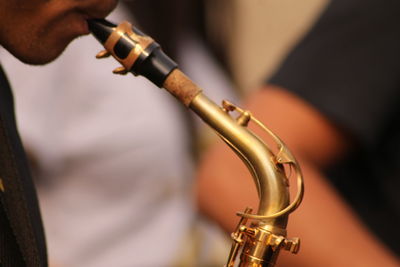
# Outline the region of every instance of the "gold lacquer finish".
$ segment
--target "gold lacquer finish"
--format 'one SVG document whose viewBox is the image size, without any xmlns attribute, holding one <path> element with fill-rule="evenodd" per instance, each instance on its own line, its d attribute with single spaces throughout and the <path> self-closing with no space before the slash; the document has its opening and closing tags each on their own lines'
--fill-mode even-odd
<svg viewBox="0 0 400 267">
<path fill-rule="evenodd" d="M 249 266 L 253 267 L 274 266 L 281 249 L 287 250 L 293 253 L 298 253 L 300 243 L 298 238 L 286 239 L 286 230 L 289 214 L 295 210 L 301 202 L 304 189 L 302 176 L 298 163 L 282 141 L 260 122 L 248 111 L 243 110 L 227 101 L 223 102 L 222 107 L 217 105 L 205 96 L 200 88 L 178 69 L 173 69 L 164 80 L 163 87 L 173 95 L 186 106 L 191 109 L 206 123 L 215 130 L 227 145 L 231 147 L 247 166 L 253 178 L 258 191 L 259 203 L 257 211 L 254 215 L 249 207 L 243 212 L 238 214 L 240 220 L 236 229 L 232 236 L 233 242 L 228 261 L 226 266 Z M 132 32 L 130 23 L 123 23 L 116 27 L 105 44 L 106 50 L 98 54 L 99 59 L 112 54 L 124 66 L 117 69 L 115 73 L 125 73 L 130 70 L 135 61 L 153 41 L 150 37 L 137 35 Z M 126 61 L 117 57 L 114 52 L 116 43 L 123 34 L 128 34 L 133 41 L 132 48 Z M 269 135 L 276 145 L 278 152 L 274 153 L 267 144 L 246 127 L 251 122 L 255 123 Z M 289 194 L 289 177 L 286 170 L 296 176 L 298 191 L 291 203 Z M 231 111 L 240 114 L 236 119 L 231 116 Z"/>
<path fill-rule="evenodd" d="M 5 188 L 3 184 L 3 181 L 0 177 L 0 191 L 3 192 L 5 191 Z"/>
<path fill-rule="evenodd" d="M 118 25 L 110 36 L 104 44 L 105 50 L 100 52 L 95 56 L 98 58 L 102 58 L 107 57 L 111 55 L 120 62 L 123 66 L 116 68 L 113 72 L 116 74 L 126 74 L 132 67 L 135 62 L 141 54 L 145 53 L 145 50 L 154 40 L 148 36 L 143 36 L 134 32 L 132 26 L 129 22 L 125 21 Z M 121 58 L 116 54 L 114 49 L 116 45 L 123 35 L 127 35 L 133 43 L 132 44 L 133 49 L 130 52 L 126 58 Z"/>
<path fill-rule="evenodd" d="M 274 266 L 281 248 L 298 253 L 300 243 L 298 239 L 286 239 L 286 229 L 289 213 L 295 210 L 301 202 L 303 195 L 303 181 L 300 169 L 295 159 L 282 141 L 248 112 L 241 109 L 225 100 L 221 108 L 210 100 L 183 74 L 178 70 L 174 70 L 163 84 L 165 88 L 183 102 L 216 131 L 221 138 L 231 147 L 247 166 L 253 177 L 257 188 L 260 201 L 257 213 L 252 215 L 249 208 L 237 215 L 242 217 L 236 230 L 232 235 L 233 243 L 227 266 L 234 266 L 240 251 L 241 254 L 239 266 Z M 249 121 L 253 121 L 268 133 L 277 144 L 278 150 L 276 156 L 263 141 L 246 127 Z M 284 163 L 294 170 L 297 177 L 298 192 L 291 204 L 290 202 L 288 184 L 288 178 L 285 172 Z M 240 115 L 235 119 L 228 114 L 232 111 L 237 111 Z M 247 220 L 252 220 L 251 226 L 246 226 Z"/>
</svg>

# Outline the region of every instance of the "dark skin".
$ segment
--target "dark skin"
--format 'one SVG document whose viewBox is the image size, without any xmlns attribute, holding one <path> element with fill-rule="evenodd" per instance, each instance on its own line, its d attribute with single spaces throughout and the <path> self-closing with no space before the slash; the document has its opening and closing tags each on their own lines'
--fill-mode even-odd
<svg viewBox="0 0 400 267">
<path fill-rule="evenodd" d="M 117 3 L 117 0 L 0 0 L 0 45 L 6 49 L 17 58 L 22 61 L 29 64 L 45 64 L 50 62 L 59 56 L 71 41 L 77 37 L 89 33 L 88 26 L 86 20 L 92 18 L 102 18 L 106 16 L 113 10 Z"/>
<path fill-rule="evenodd" d="M 116 5 L 118 0 L 10 0 L 0 0 L 0 45 L 2 46 L 23 62 L 31 64 L 44 64 L 50 62 L 60 55 L 65 48 L 72 40 L 81 35 L 89 33 L 86 19 L 93 18 L 104 18 Z"/>
<path fill-rule="evenodd" d="M 293 237 L 297 236 L 301 238 L 301 248 L 298 255 L 292 255 L 287 252 L 281 252 L 277 266 L 284 266 L 316 267 L 325 266 L 340 267 L 347 266 L 358 267 L 391 266 L 399 266 L 399 260 L 371 234 L 327 181 L 320 170 L 334 162 L 352 148 L 352 139 L 307 103 L 284 89 L 272 86 L 268 86 L 250 96 L 247 102 L 246 109 L 250 110 L 258 119 L 262 121 L 284 141 L 296 157 L 301 165 L 305 179 L 305 194 L 303 202 L 299 209 L 289 216 L 288 236 Z M 254 183 L 243 163 L 220 141 L 212 147 L 204 157 L 198 173 L 198 202 L 202 211 L 216 221 L 228 232 L 233 232 L 239 218 L 235 214 L 247 206 L 258 207 L 258 199 Z"/>
</svg>

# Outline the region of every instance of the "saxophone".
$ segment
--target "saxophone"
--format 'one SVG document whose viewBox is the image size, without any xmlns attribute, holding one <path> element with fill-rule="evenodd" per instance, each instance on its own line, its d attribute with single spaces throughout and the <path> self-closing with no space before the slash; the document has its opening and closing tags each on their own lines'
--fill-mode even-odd
<svg viewBox="0 0 400 267">
<path fill-rule="evenodd" d="M 223 101 L 221 108 L 203 94 L 201 89 L 177 68 L 177 64 L 166 55 L 152 38 L 144 34 L 127 22 L 123 22 L 117 26 L 104 19 L 88 20 L 89 27 L 92 33 L 105 49 L 96 55 L 97 59 L 112 56 L 123 65 L 112 71 L 117 74 L 125 74 L 129 72 L 146 77 L 156 85 L 164 88 L 187 107 L 193 111 L 207 124 L 212 127 L 227 145 L 233 149 L 246 165 L 251 173 L 258 191 L 259 205 L 257 212 L 253 215 L 250 207 L 237 214 L 240 218 L 237 228 L 232 235 L 233 243 L 226 266 L 250 266 L 254 267 L 269 266 L 274 266 L 276 262 L 281 249 L 287 250 L 293 253 L 297 253 L 301 244 L 298 238 L 286 239 L 286 230 L 289 214 L 295 210 L 300 204 L 303 196 L 304 188 L 302 175 L 298 163 L 282 141 L 249 112 L 242 109 L 227 101 Z M 246 127 L 252 121 L 268 133 L 277 146 L 276 154 L 257 136 Z M 289 171 L 296 175 L 298 191 L 291 203 L 289 195 Z M 239 115 L 235 118 L 230 115 L 234 111 Z"/>
</svg>

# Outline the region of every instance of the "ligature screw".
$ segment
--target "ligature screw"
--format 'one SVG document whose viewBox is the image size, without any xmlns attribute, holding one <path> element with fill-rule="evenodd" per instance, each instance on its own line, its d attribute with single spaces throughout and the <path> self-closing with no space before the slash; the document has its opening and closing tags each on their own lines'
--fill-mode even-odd
<svg viewBox="0 0 400 267">
<path fill-rule="evenodd" d="M 114 68 L 113 73 L 116 74 L 124 75 L 128 73 L 128 71 L 129 70 L 125 69 L 125 67 L 119 67 L 115 69 Z"/>
<path fill-rule="evenodd" d="M 103 50 L 99 52 L 96 56 L 97 59 L 105 58 L 110 56 L 111 55 L 107 50 Z"/>
</svg>

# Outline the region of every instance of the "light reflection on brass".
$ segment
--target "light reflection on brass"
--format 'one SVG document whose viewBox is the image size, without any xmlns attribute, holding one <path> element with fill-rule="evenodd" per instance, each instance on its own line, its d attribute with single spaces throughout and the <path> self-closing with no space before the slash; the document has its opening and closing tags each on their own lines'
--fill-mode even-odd
<svg viewBox="0 0 400 267">
<path fill-rule="evenodd" d="M 298 253 L 300 242 L 298 238 L 286 239 L 286 229 L 289 216 L 301 203 L 303 196 L 304 188 L 303 179 L 299 165 L 289 150 L 282 141 L 248 111 L 243 110 L 228 101 L 224 101 L 221 108 L 202 93 L 202 90 L 177 68 L 169 74 L 162 86 L 186 106 L 191 109 L 222 138 L 225 143 L 240 157 L 252 175 L 259 197 L 259 207 L 254 215 L 249 207 L 242 213 L 237 213 L 241 217 L 235 232 L 232 235 L 233 242 L 227 265 L 229 267 L 237 266 L 270 267 L 274 266 L 281 249 L 287 250 L 293 253 Z M 138 57 L 145 53 L 147 47 L 154 41 L 149 37 L 142 36 L 132 32 L 132 25 L 127 22 L 123 22 L 116 27 L 104 45 L 107 51 L 121 63 L 122 67 L 117 68 L 114 72 L 123 74 L 130 70 Z M 267 144 L 246 127 L 251 121 L 267 132 L 277 146 L 278 152 L 274 154 Z M 122 35 L 128 35 L 132 44 L 132 48 L 125 59 L 118 58 L 114 52 L 114 48 L 120 39 Z M 284 165 L 293 170 L 297 181 L 298 191 L 293 201 L 290 203 L 288 176 L 285 170 Z M 238 118 L 231 117 L 232 110 L 240 113 Z M 97 56 L 101 58 L 107 55 L 107 52 L 101 52 Z"/>
<path fill-rule="evenodd" d="M 126 74 L 132 67 L 139 56 L 144 53 L 146 49 L 150 44 L 154 42 L 154 40 L 148 36 L 142 36 L 133 32 L 132 26 L 129 22 L 125 21 L 118 25 L 106 41 L 104 45 L 105 49 L 116 59 L 121 63 L 126 70 L 126 72 L 122 71 L 116 72 L 114 73 L 121 74 Z M 123 35 L 129 36 L 133 44 L 132 46 L 133 48 L 130 52 L 126 58 L 120 58 L 115 54 L 114 49 L 115 45 L 116 45 Z"/>
<path fill-rule="evenodd" d="M 0 177 L 0 190 L 1 192 L 5 192 L 5 188 L 3 182 L 3 181 Z"/>
</svg>

